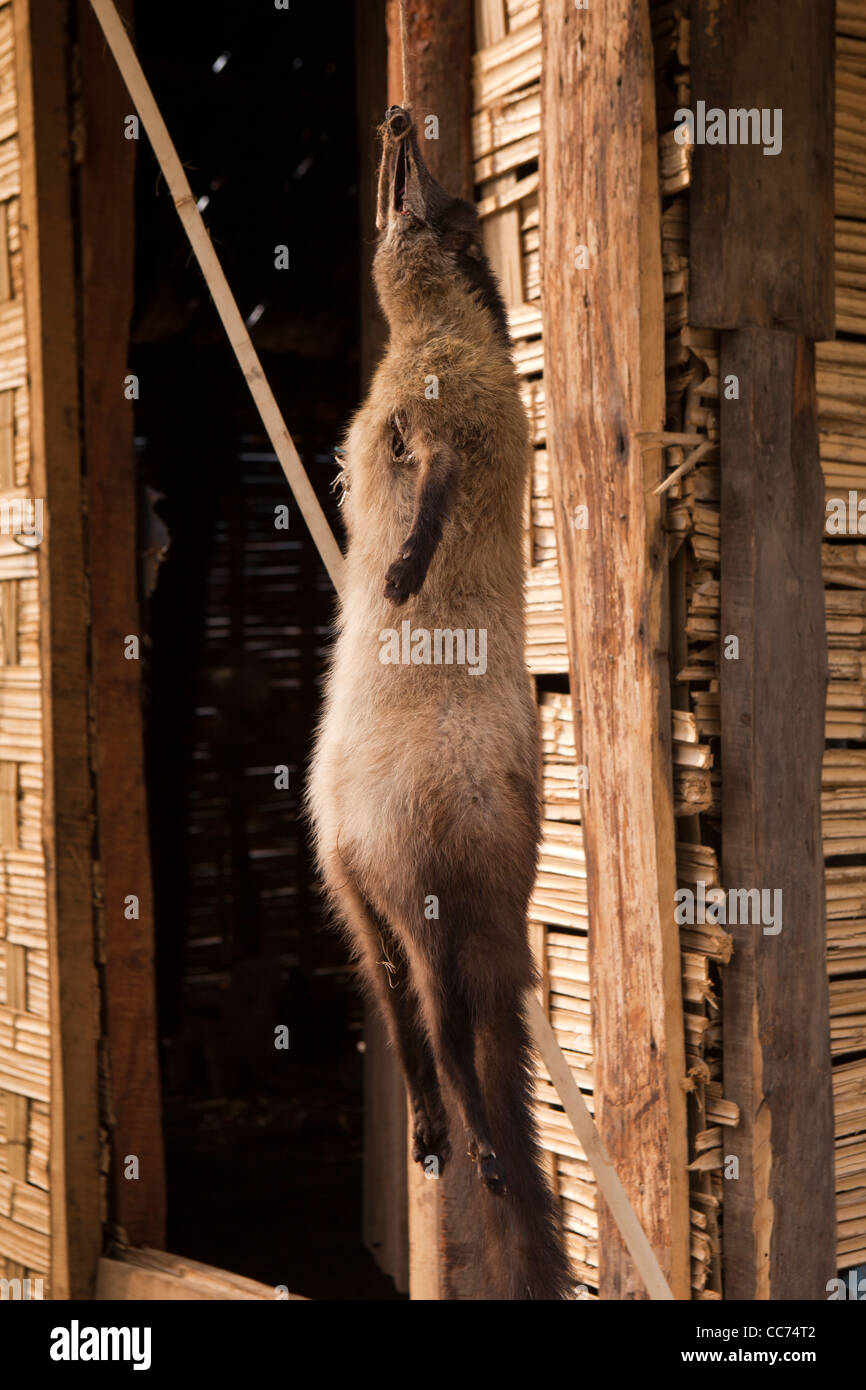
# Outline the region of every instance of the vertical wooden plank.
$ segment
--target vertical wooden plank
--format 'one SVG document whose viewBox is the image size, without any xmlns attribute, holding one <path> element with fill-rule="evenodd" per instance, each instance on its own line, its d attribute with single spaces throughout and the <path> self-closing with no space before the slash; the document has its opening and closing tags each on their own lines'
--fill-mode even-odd
<svg viewBox="0 0 866 1390">
<path fill-rule="evenodd" d="M 18 633 L 17 628 L 18 606 L 18 584 L 14 579 L 0 583 L 0 664 L 7 665 L 17 664 L 18 656 Z"/>
<path fill-rule="evenodd" d="M 661 425 L 664 406 L 664 334 L 653 68 L 647 3 L 603 0 L 582 12 L 568 0 L 548 0 L 543 9 L 541 216 L 547 434 L 575 707 L 582 711 L 576 734 L 590 785 L 581 795 L 588 878 L 597 1126 L 677 1298 L 690 1297 L 684 1043 L 678 936 L 674 921 L 675 878 L 666 543 L 652 486 L 662 475 L 659 449 L 642 451 L 638 433 Z M 608 1299 L 643 1298 L 644 1290 L 605 1207 L 599 1214 L 601 1296 Z M 589 530 L 576 530 L 571 521 L 578 506 L 588 506 Z M 586 269 L 576 248 L 587 247 Z"/>
<path fill-rule="evenodd" d="M 520 233 L 520 206 L 513 206 L 485 217 L 482 226 L 485 251 L 498 277 L 506 306 L 522 303 L 524 299 L 522 251 Z M 475 30 L 476 46 L 480 50 L 502 40 L 507 32 L 507 18 L 505 0 L 475 0 Z M 495 180 L 497 190 L 501 192 L 517 183 L 517 174 L 508 174 Z M 482 195 L 488 190 L 481 188 Z"/>
<path fill-rule="evenodd" d="M 407 1210 L 407 1160 L 406 1137 L 407 1109 L 403 1079 L 395 1057 L 389 1047 L 384 1025 L 371 1008 L 367 1013 L 365 1029 L 364 1082 L 364 1239 L 382 1270 L 393 1278 L 397 1288 L 404 1291 L 409 1287 L 409 1216 Z"/>
<path fill-rule="evenodd" d="M 4 202 L 0 204 L 0 303 L 4 303 L 12 298 L 13 292 L 8 244 L 8 204 Z"/>
<path fill-rule="evenodd" d="M 45 498 L 45 538 L 39 549 L 39 580 L 42 626 L 43 722 L 52 1060 L 50 1149 L 52 1293 L 55 1298 L 88 1298 L 94 1294 L 101 1241 L 100 1208 L 98 1074 L 99 1000 L 92 905 L 92 808 L 88 754 L 87 609 L 80 464 L 78 368 L 67 81 L 67 7 L 64 0 L 13 0 L 21 157 L 21 229 L 30 395 L 33 495 Z"/>
<path fill-rule="evenodd" d="M 411 1175 L 408 1170 L 406 1140 L 407 1110 L 404 1085 L 397 1060 L 387 1043 L 384 1026 L 372 1008 L 367 1008 L 365 1020 L 364 1089 L 364 1239 L 383 1271 L 390 1275 L 400 1291 L 410 1289 L 413 1221 Z M 364 393 L 387 338 L 387 327 L 376 297 L 372 279 L 372 264 L 376 246 L 375 229 L 378 154 L 376 134 L 387 106 L 385 0 L 359 6 L 356 12 L 357 93 L 361 238 L 361 389 Z"/>
<path fill-rule="evenodd" d="M 407 7 L 413 114 L 418 122 L 424 158 L 430 171 L 449 192 L 471 199 L 473 195 L 471 129 L 472 93 L 471 70 L 472 0 L 450 0 L 446 7 L 440 0 L 413 0 Z M 403 104 L 400 34 L 400 0 L 387 0 L 386 11 L 388 42 L 388 90 L 390 103 Z M 431 115 L 438 117 L 438 138 L 425 138 L 424 118 Z"/>
<path fill-rule="evenodd" d="M 473 198 L 471 130 L 471 56 L 472 0 L 457 0 L 445 7 L 433 0 L 409 4 L 409 57 L 413 112 L 419 124 L 419 139 L 424 135 L 424 116 L 432 114 L 439 118 L 439 139 L 423 140 L 423 155 L 431 172 L 447 191 Z M 426 1180 L 414 1164 L 409 1175 L 410 1290 L 412 1299 L 444 1299 L 465 1300 L 484 1297 L 479 1281 L 481 1231 L 472 1184 L 477 1179 L 459 1142 L 441 1180 Z M 400 0 L 386 0 L 388 104 L 403 102 L 400 33 Z"/>
<path fill-rule="evenodd" d="M 387 337 L 387 327 L 377 299 L 372 277 L 372 266 L 375 249 L 376 194 L 378 169 L 376 131 L 382 122 L 387 104 L 387 61 L 385 15 L 385 0 L 373 0 L 356 8 L 356 49 L 360 238 L 361 358 L 361 389 L 365 392 Z"/>
<path fill-rule="evenodd" d="M 690 324 L 720 329 L 750 326 L 777 327 L 818 340 L 834 337 L 834 278 L 832 228 L 834 200 L 834 0 L 693 0 L 691 32 L 692 108 L 698 118 L 697 99 L 725 114 L 726 143 L 695 144 L 691 207 Z M 781 135 L 781 148 L 777 154 L 764 154 L 764 143 L 731 143 L 730 111 L 767 112 L 767 135 L 772 138 L 775 124 Z"/>
<path fill-rule="evenodd" d="M 0 765 L 0 848 L 16 848 L 18 844 L 18 764 L 12 761 L 2 761 Z"/>
<path fill-rule="evenodd" d="M 0 492 L 12 491 L 15 486 L 14 455 L 14 391 L 5 391 L 0 394 Z M 4 243 L 0 242 L 0 250 Z"/>
<path fill-rule="evenodd" d="M 440 1217 L 439 1202 L 439 1180 L 427 1177 L 416 1163 L 410 1161 L 408 1167 L 408 1218 L 409 1290 L 412 1301 L 439 1301 L 443 1296 L 440 1273 L 439 1228 Z M 411 1153 L 411 1118 L 407 1115 L 407 1153 Z"/>
<path fill-rule="evenodd" d="M 740 1125 L 725 1133 L 726 1151 L 737 1159 L 740 1173 L 725 1184 L 724 1252 L 725 1296 L 730 1299 L 822 1299 L 834 1270 L 835 1222 L 833 1125 L 820 797 L 827 665 L 820 549 L 823 485 L 818 458 L 813 349 L 802 337 L 751 328 L 722 336 L 721 373 L 739 381 L 739 400 L 721 400 L 721 673 L 723 880 L 726 890 L 769 889 L 768 909 L 781 908 L 781 930 L 766 932 L 767 923 L 729 924 L 736 946 L 724 976 L 724 1095 L 740 1107 Z M 738 639 L 738 658 L 724 659 L 730 636 Z"/>
<path fill-rule="evenodd" d="M 94 756 L 103 919 L 105 1012 L 112 1080 L 111 1214 L 131 1243 L 161 1246 L 165 1239 L 165 1198 L 159 1069 L 157 1052 L 153 914 L 141 717 L 141 662 L 124 659 L 125 638 L 141 629 L 137 587 L 136 489 L 132 407 L 124 394 L 134 279 L 134 182 L 136 142 L 124 139 L 124 119 L 131 102 L 89 3 L 78 0 L 78 40 L 81 86 L 80 111 L 86 156 L 79 169 L 82 315 L 82 405 L 86 459 L 87 551 L 90 581 L 93 711 L 95 718 Z M 123 905 L 132 893 L 138 898 L 138 917 L 127 920 Z M 138 1179 L 127 1179 L 124 1171 L 128 1156 L 138 1158 Z M 120 8 L 128 27 L 132 7 L 128 2 Z"/>
</svg>

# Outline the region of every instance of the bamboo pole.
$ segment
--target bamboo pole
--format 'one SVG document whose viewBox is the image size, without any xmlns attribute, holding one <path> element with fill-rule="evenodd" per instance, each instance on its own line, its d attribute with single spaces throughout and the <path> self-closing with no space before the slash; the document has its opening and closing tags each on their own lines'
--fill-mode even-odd
<svg viewBox="0 0 866 1390">
<path fill-rule="evenodd" d="M 623 1240 L 652 1300 L 673 1300 L 673 1294 L 602 1142 L 582 1094 L 572 1077 L 570 1069 L 549 1022 L 535 995 L 529 992 L 526 1001 L 527 1016 L 540 1054 L 545 1063 L 568 1118 L 594 1172 L 600 1189 L 616 1222 Z"/>
<path fill-rule="evenodd" d="M 234 352 L 291 489 L 335 588 L 339 591 L 344 559 L 293 443 L 211 241 L 169 133 L 137 57 L 112 0 L 90 0 L 150 140 L 175 205 Z"/>
</svg>

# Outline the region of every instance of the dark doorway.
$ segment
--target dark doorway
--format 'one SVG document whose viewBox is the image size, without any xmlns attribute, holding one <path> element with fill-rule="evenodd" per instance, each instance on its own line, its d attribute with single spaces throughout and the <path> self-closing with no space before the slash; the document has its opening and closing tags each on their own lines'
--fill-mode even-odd
<svg viewBox="0 0 866 1390">
<path fill-rule="evenodd" d="M 376 1298 L 396 1296 L 361 1244 L 362 1016 L 341 944 L 323 925 L 300 803 L 334 604 L 329 583 L 289 493 L 144 138 L 138 167 L 136 303 L 130 369 L 140 381 L 135 421 L 140 461 L 143 611 L 145 616 L 147 770 L 157 929 L 157 979 L 167 1156 L 169 1249 L 314 1298 Z M 192 7 L 149 0 L 136 6 L 136 45 L 237 299 L 308 472 L 334 524 L 334 452 L 359 393 L 359 247 L 353 12 L 224 2 Z M 277 509 L 289 504 L 289 529 L 280 529 Z"/>
</svg>

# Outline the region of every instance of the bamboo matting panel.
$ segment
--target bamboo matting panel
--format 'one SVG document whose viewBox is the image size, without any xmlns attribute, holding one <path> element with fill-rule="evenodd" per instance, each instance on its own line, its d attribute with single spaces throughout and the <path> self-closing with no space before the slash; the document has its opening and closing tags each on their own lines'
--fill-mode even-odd
<svg viewBox="0 0 866 1390">
<path fill-rule="evenodd" d="M 478 206 L 487 250 L 504 290 L 523 400 L 529 416 L 534 450 L 530 494 L 527 500 L 527 663 L 538 684 L 543 764 L 543 836 L 530 918 L 546 1008 L 574 1077 L 592 1110 L 593 1062 L 585 857 L 580 822 L 580 784 L 570 694 L 545 689 L 545 677 L 568 675 L 568 657 L 546 446 L 538 197 L 541 48 L 540 0 L 476 0 L 473 133 Z M 703 466 L 675 490 L 671 506 L 672 558 L 682 550 L 680 581 L 689 621 L 688 658 L 698 669 L 689 690 L 696 697 L 718 687 L 718 519 L 717 378 L 706 362 L 716 344 L 687 329 L 688 196 L 688 170 L 671 135 L 661 134 L 662 188 L 664 197 L 665 283 L 669 413 L 680 428 L 713 443 Z M 721 929 L 683 929 L 682 958 L 689 1088 L 692 1096 L 692 1263 L 694 1296 L 720 1297 L 721 1125 L 736 1123 L 736 1109 L 722 1100 L 717 966 L 730 956 L 730 938 Z M 576 1279 L 592 1298 L 598 1286 L 598 1232 L 596 1182 L 543 1066 L 538 1064 L 536 1094 L 540 1138 L 559 1199 Z M 685 829 L 678 850 L 681 883 L 719 882 L 715 850 L 699 840 L 699 813 L 711 813 L 718 799 L 711 737 L 719 737 L 687 702 L 673 717 L 675 810 Z M 669 72 L 666 54 L 680 49 L 687 64 L 687 8 L 664 5 L 654 13 L 659 71 Z M 675 105 L 659 76 L 659 130 L 672 130 Z M 683 461 L 683 449 L 667 450 L 671 468 Z"/>
<path fill-rule="evenodd" d="M 20 174 L 11 4 L 0 2 L 0 1278 L 43 1280 L 43 1296 L 49 1297 L 50 1253 L 48 1170 L 49 1128 L 50 1038 L 46 909 L 46 871 L 42 843 L 43 775 L 39 607 L 37 581 L 40 552 L 19 537 L 33 517 L 21 509 L 32 496 L 29 481 L 29 420 L 20 233 Z"/>
<path fill-rule="evenodd" d="M 826 867 L 827 937 L 836 1147 L 837 1258 L 841 1270 L 866 1263 L 866 117 L 866 0 L 837 0 L 835 175 L 836 197 L 836 341 L 817 345 L 817 377 L 820 455 L 825 487 L 823 563 L 830 679 L 826 712 L 826 747 L 822 791 L 822 818 Z"/>
</svg>

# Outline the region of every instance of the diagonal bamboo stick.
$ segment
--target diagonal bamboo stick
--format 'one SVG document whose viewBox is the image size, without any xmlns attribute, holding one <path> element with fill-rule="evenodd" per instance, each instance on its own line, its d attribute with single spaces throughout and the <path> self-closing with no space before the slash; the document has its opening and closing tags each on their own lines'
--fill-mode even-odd
<svg viewBox="0 0 866 1390">
<path fill-rule="evenodd" d="M 673 1300 L 673 1294 L 660 1266 L 654 1251 L 638 1219 L 609 1157 L 582 1094 L 574 1080 L 551 1025 L 534 993 L 528 993 L 526 1003 L 526 1013 L 540 1054 L 547 1068 L 569 1120 L 595 1174 L 599 1187 L 607 1202 L 627 1248 L 652 1300 Z"/>
<path fill-rule="evenodd" d="M 283 471 L 335 588 L 339 589 L 344 559 L 296 450 L 200 214 L 181 163 L 159 109 L 112 0 L 90 0 L 147 133 L 175 205 L 230 342 Z"/>
<path fill-rule="evenodd" d="M 664 479 L 653 491 L 655 496 L 664 493 L 678 480 L 693 469 L 696 465 L 714 446 L 712 441 L 706 440 L 692 451 L 677 468 Z"/>
<path fill-rule="evenodd" d="M 266 430 L 313 539 L 338 593 L 341 588 L 344 564 L 342 553 L 318 502 L 264 373 L 196 204 L 173 142 L 112 0 L 91 0 L 92 6 L 149 137 L 179 215 Z M 562 1103 L 635 1264 L 652 1299 L 674 1298 L 658 1261 L 605 1150 L 593 1120 L 550 1025 L 535 995 L 530 992 L 526 1001 L 527 1017 L 537 1045 Z"/>
</svg>

